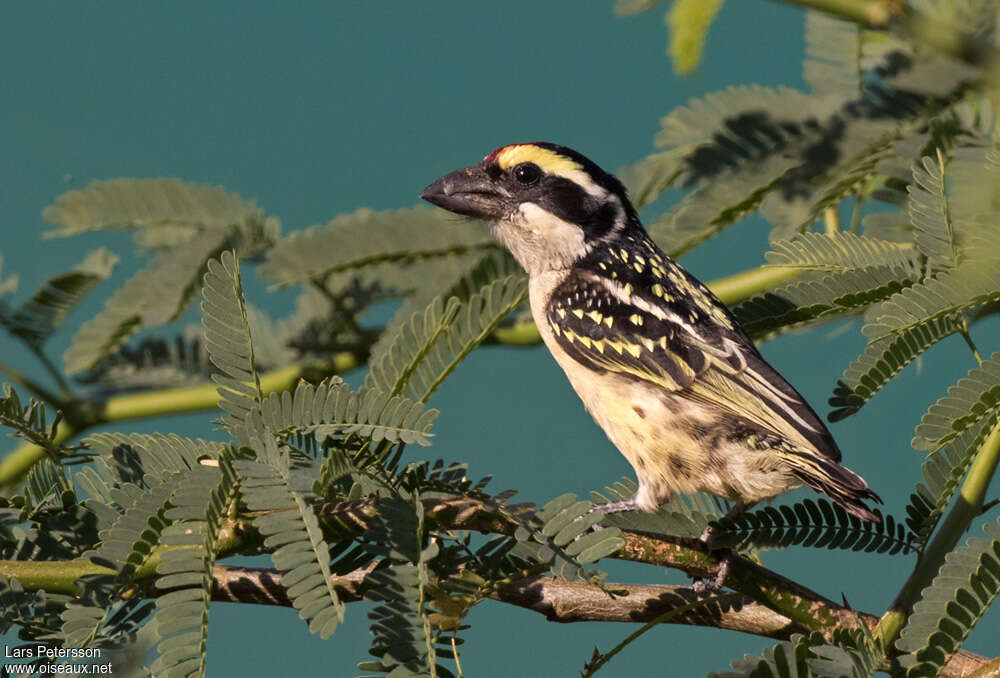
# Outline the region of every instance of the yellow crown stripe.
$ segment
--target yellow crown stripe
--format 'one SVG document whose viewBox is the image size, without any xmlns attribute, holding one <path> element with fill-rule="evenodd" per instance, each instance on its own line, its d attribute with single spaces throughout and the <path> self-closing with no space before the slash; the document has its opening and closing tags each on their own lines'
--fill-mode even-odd
<svg viewBox="0 0 1000 678">
<path fill-rule="evenodd" d="M 554 151 L 530 144 L 509 145 L 497 154 L 497 161 L 500 168 L 504 170 L 521 163 L 531 162 L 537 165 L 544 171 L 550 174 L 568 174 L 572 172 L 578 172 L 583 170 L 582 166 L 577 162 Z"/>
</svg>

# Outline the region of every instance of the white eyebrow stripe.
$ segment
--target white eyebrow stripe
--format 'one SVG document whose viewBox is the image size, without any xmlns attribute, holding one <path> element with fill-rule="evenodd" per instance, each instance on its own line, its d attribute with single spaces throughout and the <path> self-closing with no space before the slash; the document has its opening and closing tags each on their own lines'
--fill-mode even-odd
<svg viewBox="0 0 1000 678">
<path fill-rule="evenodd" d="M 588 173 L 581 170 L 569 170 L 549 173 L 552 176 L 562 177 L 578 185 L 590 195 L 599 198 L 604 198 L 608 196 L 608 191 L 595 183 Z"/>
</svg>

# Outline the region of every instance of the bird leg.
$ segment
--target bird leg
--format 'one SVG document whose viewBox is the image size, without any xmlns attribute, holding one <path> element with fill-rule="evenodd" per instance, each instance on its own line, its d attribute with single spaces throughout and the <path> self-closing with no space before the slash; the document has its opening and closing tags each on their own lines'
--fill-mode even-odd
<svg viewBox="0 0 1000 678">
<path fill-rule="evenodd" d="M 714 525 L 708 524 L 699 539 L 704 544 L 710 553 L 717 554 L 719 561 L 719 568 L 715 580 L 711 582 L 706 582 L 701 578 L 696 578 L 693 585 L 694 590 L 698 593 L 709 591 L 716 593 L 722 589 L 728 576 L 732 555 L 731 548 L 715 549 L 713 545 L 715 530 Z M 737 502 L 726 513 L 723 520 L 732 518 L 742 513 L 749 508 L 752 504 Z"/>
</svg>

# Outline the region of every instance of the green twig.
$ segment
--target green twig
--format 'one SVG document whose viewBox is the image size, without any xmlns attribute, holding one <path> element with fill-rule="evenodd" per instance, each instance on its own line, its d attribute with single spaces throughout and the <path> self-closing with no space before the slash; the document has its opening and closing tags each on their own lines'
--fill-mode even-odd
<svg viewBox="0 0 1000 678">
<path fill-rule="evenodd" d="M 954 548 L 976 518 L 981 515 L 985 496 L 1000 459 L 1000 422 L 998 422 L 978 451 L 960 490 L 957 500 L 948 514 L 939 526 L 908 579 L 892 604 L 883 616 L 875 632 L 883 647 L 889 649 L 894 644 L 905 624 L 914 604 L 919 600 L 924 589 L 931 584 L 946 557 Z"/>
<path fill-rule="evenodd" d="M 859 233 L 862 214 L 862 210 L 865 202 L 864 196 L 859 194 L 855 196 L 851 216 L 849 228 L 851 232 L 856 234 Z"/>
<path fill-rule="evenodd" d="M 834 235 L 841 230 L 837 208 L 836 206 L 831 206 L 823 209 L 824 231 L 827 235 Z"/>
</svg>

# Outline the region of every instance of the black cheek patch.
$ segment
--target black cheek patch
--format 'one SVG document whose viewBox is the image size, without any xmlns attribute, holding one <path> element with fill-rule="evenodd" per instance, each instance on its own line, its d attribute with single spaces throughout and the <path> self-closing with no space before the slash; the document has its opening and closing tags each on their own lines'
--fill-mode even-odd
<svg viewBox="0 0 1000 678">
<path fill-rule="evenodd" d="M 599 201 L 574 182 L 561 177 L 548 177 L 541 182 L 537 191 L 539 204 L 543 208 L 568 222 L 579 225 L 583 229 L 587 240 L 598 239 L 609 233 L 614 226 L 618 211 L 617 202 L 609 196 L 609 201 Z"/>
</svg>

